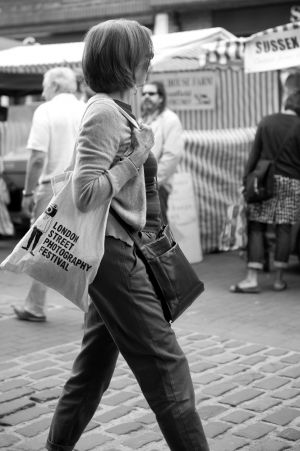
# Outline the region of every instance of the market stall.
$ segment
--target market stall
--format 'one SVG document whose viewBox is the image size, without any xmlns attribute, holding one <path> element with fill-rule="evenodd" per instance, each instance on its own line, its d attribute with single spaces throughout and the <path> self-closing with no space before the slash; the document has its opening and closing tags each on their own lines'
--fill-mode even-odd
<svg viewBox="0 0 300 451">
<path fill-rule="evenodd" d="M 67 66 L 77 70 L 81 68 L 81 61 L 83 49 L 83 41 L 74 43 L 41 45 L 37 44 L 29 45 L 22 45 L 1 52 L 0 65 L 0 96 L 8 96 L 16 98 L 23 98 L 41 94 L 42 89 L 42 80 L 44 72 L 52 67 Z M 26 163 L 28 156 L 24 149 L 29 131 L 32 114 L 25 105 L 18 105 L 19 110 L 23 108 L 23 114 L 17 116 L 13 113 L 18 109 L 10 105 L 7 121 L 0 123 L 0 156 L 4 161 L 7 180 L 20 190 L 24 179 Z M 202 45 L 222 39 L 230 39 L 234 37 L 231 33 L 221 28 L 206 29 L 152 36 L 155 56 L 152 62 L 154 67 L 173 55 L 178 51 L 185 53 L 192 48 L 199 51 Z M 138 115 L 140 98 L 136 95 L 134 108 Z"/>
<path fill-rule="evenodd" d="M 244 60 L 245 62 L 245 71 L 249 73 L 254 72 L 280 70 L 282 83 L 289 72 L 300 71 L 300 21 L 290 23 L 260 32 L 250 37 L 245 44 Z M 292 252 L 300 258 L 300 221 L 293 226 L 291 241 L 291 246 Z"/>
<path fill-rule="evenodd" d="M 252 145 L 257 123 L 265 115 L 279 110 L 280 86 L 278 72 L 265 72 L 245 74 L 243 60 L 245 39 L 232 38 L 205 44 L 200 49 L 192 46 L 184 51 L 179 50 L 153 66 L 150 80 L 160 80 L 164 82 L 168 95 L 168 105 L 179 115 L 185 129 L 185 154 L 181 164 L 180 170 L 189 172 L 192 177 L 198 214 L 200 239 L 203 252 L 205 253 L 219 250 L 219 238 L 229 205 L 238 201 L 239 193 L 244 166 Z"/>
<path fill-rule="evenodd" d="M 84 46 L 84 42 L 73 42 L 69 43 L 47 44 L 20 45 L 10 49 L 1 51 L 0 66 L 0 95 L 12 95 L 21 96 L 29 94 L 37 94 L 41 92 L 42 88 L 42 77 L 46 70 L 52 67 L 67 66 L 76 69 L 80 69 L 83 50 Z M 231 33 L 219 27 L 205 29 L 174 33 L 155 35 L 152 36 L 155 57 L 154 55 L 153 64 L 157 64 L 179 49 L 184 52 L 192 46 L 199 50 L 200 46 L 206 43 L 234 37 Z"/>
<path fill-rule="evenodd" d="M 21 98 L 41 93 L 43 74 L 51 67 L 67 66 L 79 71 L 81 67 L 81 62 L 84 44 L 80 42 L 73 43 L 20 45 L 8 50 L 1 51 L 0 66 L 0 95 Z M 202 45 L 222 39 L 228 39 L 234 37 L 232 34 L 220 28 L 206 29 L 152 36 L 155 54 L 152 65 L 156 65 L 178 51 L 185 52 L 192 48 L 199 50 Z M 20 114 L 18 119 L 14 113 L 17 109 L 9 106 L 8 121 L 0 123 L 0 156 L 5 157 L 9 154 L 13 154 L 25 144 L 29 130 L 32 112 L 28 110 L 27 106 L 23 106 L 24 114 Z M 137 113 L 140 101 L 139 95 L 135 99 L 135 109 Z M 19 111 L 22 106 L 18 105 Z"/>
</svg>

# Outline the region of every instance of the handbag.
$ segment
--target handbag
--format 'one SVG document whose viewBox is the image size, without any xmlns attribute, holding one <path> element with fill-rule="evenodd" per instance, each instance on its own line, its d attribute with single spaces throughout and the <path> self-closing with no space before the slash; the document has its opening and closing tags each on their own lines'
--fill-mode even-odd
<svg viewBox="0 0 300 451">
<path fill-rule="evenodd" d="M 105 231 L 110 204 L 110 200 L 106 203 L 86 213 L 81 212 L 74 203 L 72 191 L 72 176 L 73 172 L 69 171 L 54 177 L 52 183 L 54 195 L 43 214 L 37 219 L 13 250 L 1 264 L 0 268 L 17 273 L 25 273 L 49 287 L 55 290 L 71 301 L 83 311 L 87 311 L 89 303 L 88 288 L 90 283 L 94 280 L 104 252 Z"/>
<path fill-rule="evenodd" d="M 128 225 L 119 216 L 116 211 L 110 208 L 110 212 L 123 227 L 132 239 L 136 247 L 137 253 L 143 261 L 147 269 L 151 280 L 161 302 L 163 312 L 166 320 L 171 323 L 177 319 L 197 298 L 204 290 L 204 285 L 183 253 L 179 245 L 175 240 L 168 225 L 162 226 L 155 240 L 150 242 L 144 242 L 141 233 L 132 231 Z M 117 105 L 120 112 L 126 117 L 133 127 L 139 128 L 137 122 L 122 109 Z"/>
<path fill-rule="evenodd" d="M 249 203 L 261 202 L 270 198 L 273 196 L 274 182 L 274 173 L 275 165 L 274 161 L 270 160 L 263 159 L 259 160 L 254 170 L 249 173 L 246 177 L 246 181 L 244 194 L 245 200 Z"/>
<path fill-rule="evenodd" d="M 143 241 L 141 232 L 132 232 L 129 227 L 112 208 L 109 212 L 120 222 L 131 237 L 136 247 L 137 253 L 143 261 L 148 271 L 152 283 L 161 301 L 163 312 L 166 320 L 171 323 L 175 321 L 198 297 L 204 290 L 204 285 L 185 256 L 177 242 L 175 241 L 171 231 L 169 225 L 163 225 L 160 230 L 155 240 L 148 242 Z"/>
<path fill-rule="evenodd" d="M 273 196 L 274 192 L 274 181 L 275 165 L 285 145 L 288 140 L 293 134 L 295 127 L 292 127 L 290 132 L 289 132 L 276 156 L 273 160 L 265 159 L 258 160 L 258 161 L 254 169 L 248 174 L 247 173 L 243 195 L 247 203 L 263 202 L 262 201 L 269 199 Z"/>
</svg>

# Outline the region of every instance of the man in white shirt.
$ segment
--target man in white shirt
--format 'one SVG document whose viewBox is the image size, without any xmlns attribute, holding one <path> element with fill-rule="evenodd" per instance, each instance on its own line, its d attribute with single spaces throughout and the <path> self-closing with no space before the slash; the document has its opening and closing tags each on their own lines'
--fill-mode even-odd
<svg viewBox="0 0 300 451">
<path fill-rule="evenodd" d="M 33 222 L 44 212 L 53 195 L 51 184 L 51 178 L 65 170 L 68 166 L 72 158 L 76 139 L 84 109 L 84 104 L 77 99 L 75 95 L 77 86 L 75 73 L 70 68 L 53 68 L 45 73 L 43 83 L 43 96 L 46 102 L 39 106 L 34 113 L 30 134 L 28 139 L 27 148 L 32 151 L 28 161 L 25 180 L 25 186 L 23 191 L 22 208 L 24 215 L 30 216 Z M 45 307 L 46 297 L 46 287 L 39 282 L 33 280 L 23 308 L 13 307 L 15 313 L 18 319 L 39 322 L 46 321 Z"/>
<path fill-rule="evenodd" d="M 167 211 L 168 198 L 172 188 L 172 183 L 173 175 L 176 171 L 178 163 L 183 154 L 184 149 L 183 132 L 182 126 L 178 116 L 172 111 L 166 107 L 166 102 L 167 98 L 165 89 L 163 83 L 156 81 L 144 84 L 142 92 L 141 113 L 143 122 L 151 126 L 154 133 L 155 140 L 154 145 L 151 150 L 154 154 L 158 163 L 158 169 L 157 176 L 162 214 L 162 218 L 165 224 L 168 224 Z"/>
</svg>

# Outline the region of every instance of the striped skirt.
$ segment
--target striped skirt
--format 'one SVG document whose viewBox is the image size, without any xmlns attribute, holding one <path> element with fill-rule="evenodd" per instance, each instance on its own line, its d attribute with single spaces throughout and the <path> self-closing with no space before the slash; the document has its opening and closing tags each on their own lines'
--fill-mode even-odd
<svg viewBox="0 0 300 451">
<path fill-rule="evenodd" d="M 248 204 L 248 216 L 249 220 L 254 221 L 271 224 L 281 224 L 285 223 L 292 224 L 296 223 L 300 218 L 300 180 L 286 177 L 279 175 L 275 175 L 274 180 L 274 194 L 272 198 L 260 203 Z"/>
</svg>

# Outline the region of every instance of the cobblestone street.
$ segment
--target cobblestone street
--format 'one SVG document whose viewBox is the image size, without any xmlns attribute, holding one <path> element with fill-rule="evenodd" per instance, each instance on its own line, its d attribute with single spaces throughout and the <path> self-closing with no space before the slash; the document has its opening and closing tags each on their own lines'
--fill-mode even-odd
<svg viewBox="0 0 300 451">
<path fill-rule="evenodd" d="M 194 266 L 207 286 L 205 293 L 174 326 L 181 345 L 188 357 L 196 393 L 197 405 L 212 451 L 274 451 L 289 450 L 300 451 L 300 343 L 299 321 L 300 313 L 299 290 L 300 284 L 298 261 L 292 260 L 287 276 L 289 289 L 283 293 L 273 293 L 269 274 L 264 274 L 262 280 L 263 292 L 258 295 L 229 294 L 228 287 L 243 275 L 244 262 L 237 253 L 206 255 L 203 262 Z M 48 322 L 42 325 L 18 321 L 12 316 L 11 304 L 21 304 L 30 282 L 27 277 L 0 272 L 0 322 L 1 326 L 0 359 L 0 448 L 9 451 L 43 451 L 52 413 L 63 384 L 67 377 L 73 360 L 79 349 L 82 332 L 82 314 L 77 308 L 54 292 L 49 292 Z M 168 449 L 153 415 L 125 361 L 120 358 L 110 387 L 93 419 L 76 447 L 77 451 L 97 450 L 128 451 L 137 449 L 155 451 Z M 1 243 L 1 260 L 9 250 L 9 243 Z"/>
</svg>

